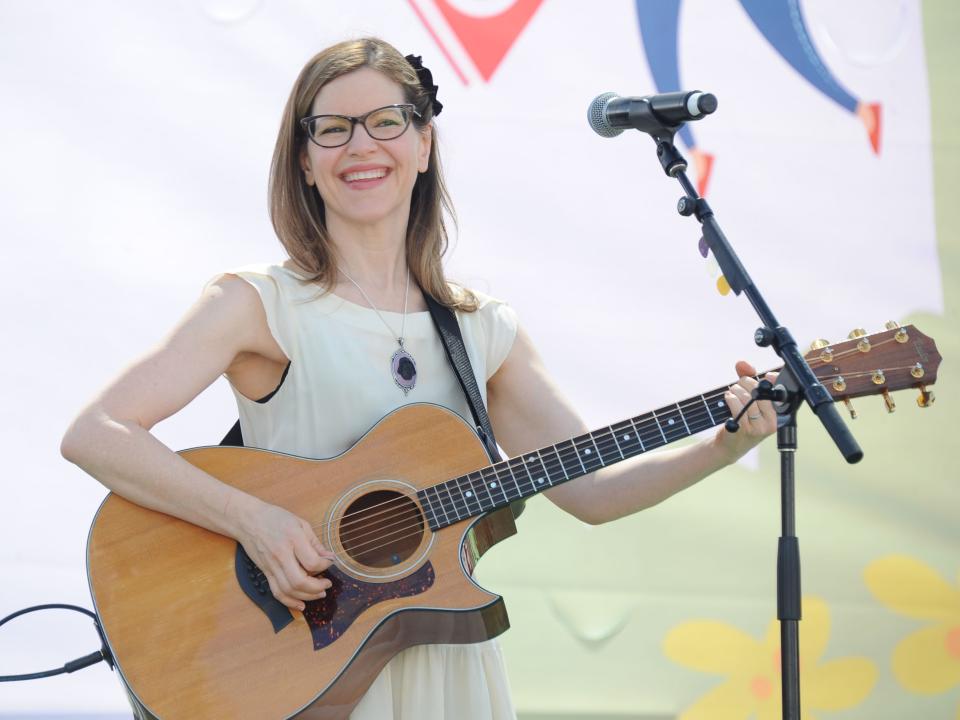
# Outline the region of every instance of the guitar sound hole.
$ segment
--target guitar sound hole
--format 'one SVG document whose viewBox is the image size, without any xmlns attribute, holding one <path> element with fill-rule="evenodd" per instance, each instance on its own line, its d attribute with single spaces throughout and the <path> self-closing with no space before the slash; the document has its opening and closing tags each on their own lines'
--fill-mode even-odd
<svg viewBox="0 0 960 720">
<path fill-rule="evenodd" d="M 347 554 L 357 562 L 370 567 L 385 568 L 399 564 L 411 556 L 420 544 L 424 533 L 424 522 L 418 507 L 413 501 L 401 493 L 385 490 L 379 490 L 362 496 L 349 505 L 339 524 L 340 541 Z"/>
</svg>

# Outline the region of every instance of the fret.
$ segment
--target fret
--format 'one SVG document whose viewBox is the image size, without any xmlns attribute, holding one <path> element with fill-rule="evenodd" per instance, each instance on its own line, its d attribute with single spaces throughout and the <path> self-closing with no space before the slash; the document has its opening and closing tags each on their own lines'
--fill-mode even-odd
<svg viewBox="0 0 960 720">
<path fill-rule="evenodd" d="M 488 487 L 483 474 L 482 470 L 470 474 L 471 482 L 478 497 L 478 499 L 483 499 L 480 493 L 481 491 L 486 497 L 486 504 L 483 510 L 488 511 L 494 508 L 496 505 L 489 487 Z M 474 480 L 474 476 L 477 476 L 478 483 Z"/>
<path fill-rule="evenodd" d="M 585 474 L 596 470 L 603 466 L 602 460 L 598 455 L 592 435 L 588 434 L 587 436 L 581 436 L 579 440 L 573 443 L 581 463 L 583 465 Z"/>
<path fill-rule="evenodd" d="M 612 464 L 625 459 L 621 451 L 611 428 L 607 427 L 603 429 L 595 431 L 592 434 L 599 453 L 604 465 Z"/>
<path fill-rule="evenodd" d="M 431 500 L 431 504 L 435 509 L 438 504 L 440 510 L 444 517 L 443 525 L 448 525 L 450 522 L 442 502 L 439 501 L 439 495 L 436 486 L 432 486 L 426 489 L 428 493 L 432 491 L 433 497 Z"/>
<path fill-rule="evenodd" d="M 511 464 L 511 459 L 502 463 L 508 472 L 512 481 L 517 492 L 517 497 L 516 499 L 524 497 L 524 493 L 521 488 L 518 480 Z"/>
<path fill-rule="evenodd" d="M 637 418 L 633 418 L 629 421 L 633 427 L 635 433 L 638 441 L 641 447 L 641 452 L 646 452 L 646 447 L 643 441 L 642 435 L 639 430 L 636 423 Z"/>
<path fill-rule="evenodd" d="M 653 414 L 656 420 L 665 445 L 683 436 L 683 434 L 675 435 L 677 429 L 676 419 L 670 416 L 669 412 L 665 412 L 663 408 L 658 411 L 654 411 Z"/>
<path fill-rule="evenodd" d="M 536 487 L 533 476 L 527 463 L 526 458 L 521 456 L 511 460 L 511 463 L 517 463 L 522 470 L 523 474 L 525 474 L 530 486 L 529 492 L 522 494 L 526 495 L 533 495 L 536 491 Z"/>
<path fill-rule="evenodd" d="M 714 425 L 718 424 L 714 417 L 709 405 L 706 400 L 703 394 L 701 393 L 700 398 L 710 418 L 711 424 Z"/>
<path fill-rule="evenodd" d="M 661 426 L 654 413 L 650 413 L 646 415 L 638 418 L 638 429 L 646 450 L 659 447 L 666 444 L 666 439 Z"/>
<path fill-rule="evenodd" d="M 568 440 L 554 446 L 560 459 L 568 480 L 571 476 L 576 477 L 586 473 L 586 470 L 580 458 L 576 448 L 572 440 Z"/>
<path fill-rule="evenodd" d="M 564 476 L 564 480 L 569 480 L 570 477 L 563 463 L 562 458 L 556 445 L 552 445 L 550 448 L 556 458 L 557 463 Z"/>
<path fill-rule="evenodd" d="M 463 479 L 469 481 L 467 476 L 461 476 L 456 478 L 457 488 L 464 500 L 468 518 L 480 514 L 481 508 L 479 500 L 476 496 L 471 484 L 470 488 L 464 490 L 462 484 Z M 476 507 L 471 509 L 471 503 Z"/>
<path fill-rule="evenodd" d="M 643 452 L 636 429 L 631 420 L 625 420 L 613 426 L 613 430 L 617 437 L 618 444 L 626 458 Z"/>
<path fill-rule="evenodd" d="M 425 511 L 429 511 L 428 524 L 432 529 L 438 528 L 439 524 L 436 513 L 429 500 L 426 490 L 420 490 L 417 494 L 421 504 Z"/>
<path fill-rule="evenodd" d="M 490 491 L 492 501 L 495 507 L 500 504 L 496 501 L 493 501 L 494 494 L 498 492 L 502 495 L 504 504 L 508 503 L 509 500 L 503 487 L 503 485 L 495 466 L 487 469 L 493 470 L 493 478 L 490 478 L 484 475 L 484 480 Z"/>
<path fill-rule="evenodd" d="M 692 435 L 688 422 L 681 407 L 678 402 L 676 405 L 677 410 L 686 429 L 687 434 Z"/>
<path fill-rule="evenodd" d="M 541 465 L 542 474 L 538 474 L 536 481 L 538 488 L 543 488 L 545 483 L 552 487 L 554 483 L 551 471 L 547 467 L 540 450 L 536 451 L 537 459 Z"/>
<path fill-rule="evenodd" d="M 444 482 L 439 485 L 446 493 L 450 503 L 450 510 L 447 514 L 448 516 L 455 514 L 457 519 L 454 522 L 461 520 L 460 514 L 447 482 Z M 441 498 L 441 502 L 444 502 L 441 497 L 443 496 L 438 494 Z"/>
<path fill-rule="evenodd" d="M 609 433 L 612 438 L 621 459 L 627 459 L 618 441 L 616 432 L 611 425 L 608 429 Z"/>
</svg>

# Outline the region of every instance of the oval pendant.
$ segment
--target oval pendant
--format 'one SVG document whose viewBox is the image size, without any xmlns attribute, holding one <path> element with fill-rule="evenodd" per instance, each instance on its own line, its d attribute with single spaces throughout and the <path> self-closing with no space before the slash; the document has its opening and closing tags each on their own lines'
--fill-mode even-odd
<svg viewBox="0 0 960 720">
<path fill-rule="evenodd" d="M 413 357 L 401 345 L 391 358 L 391 372 L 396 384 L 403 390 L 405 395 L 416 386 L 417 370 Z"/>
</svg>

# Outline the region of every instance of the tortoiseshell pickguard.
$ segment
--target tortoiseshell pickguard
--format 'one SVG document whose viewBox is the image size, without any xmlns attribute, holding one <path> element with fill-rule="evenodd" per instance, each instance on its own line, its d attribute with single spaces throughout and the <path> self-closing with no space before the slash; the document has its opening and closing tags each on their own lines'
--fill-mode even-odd
<svg viewBox="0 0 960 720">
<path fill-rule="evenodd" d="M 392 582 L 378 583 L 362 581 L 345 574 L 335 567 L 329 568 L 323 575 L 333 583 L 322 599 L 307 602 L 303 615 L 311 630 L 315 650 L 320 650 L 333 642 L 345 632 L 361 612 L 377 603 L 390 599 L 413 596 L 424 592 L 434 584 L 435 576 L 431 563 L 427 562 L 414 574 Z"/>
</svg>

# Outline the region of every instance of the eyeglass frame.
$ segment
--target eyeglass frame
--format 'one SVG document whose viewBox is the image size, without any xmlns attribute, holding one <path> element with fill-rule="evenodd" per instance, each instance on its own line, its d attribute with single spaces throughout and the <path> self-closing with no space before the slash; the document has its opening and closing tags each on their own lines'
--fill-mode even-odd
<svg viewBox="0 0 960 720">
<path fill-rule="evenodd" d="M 353 116 L 329 113 L 310 116 L 301 118 L 299 123 L 309 140 L 319 147 L 326 149 L 331 149 L 344 146 L 351 141 L 357 124 L 361 125 L 371 139 L 379 141 L 387 141 L 399 138 L 409 129 L 414 117 L 422 118 L 421 114 L 416 110 L 416 106 L 412 103 L 404 103 L 400 104 L 391 104 L 376 108 L 360 116 Z M 365 122 L 370 115 L 389 108 L 395 108 L 407 111 L 409 115 L 407 122 L 402 131 L 393 138 L 385 139 L 375 138 L 371 133 Z M 340 117 L 350 121 L 350 132 L 345 141 L 337 145 L 331 146 L 321 145 L 313 136 L 308 127 L 310 122 L 322 117 Z"/>
</svg>

